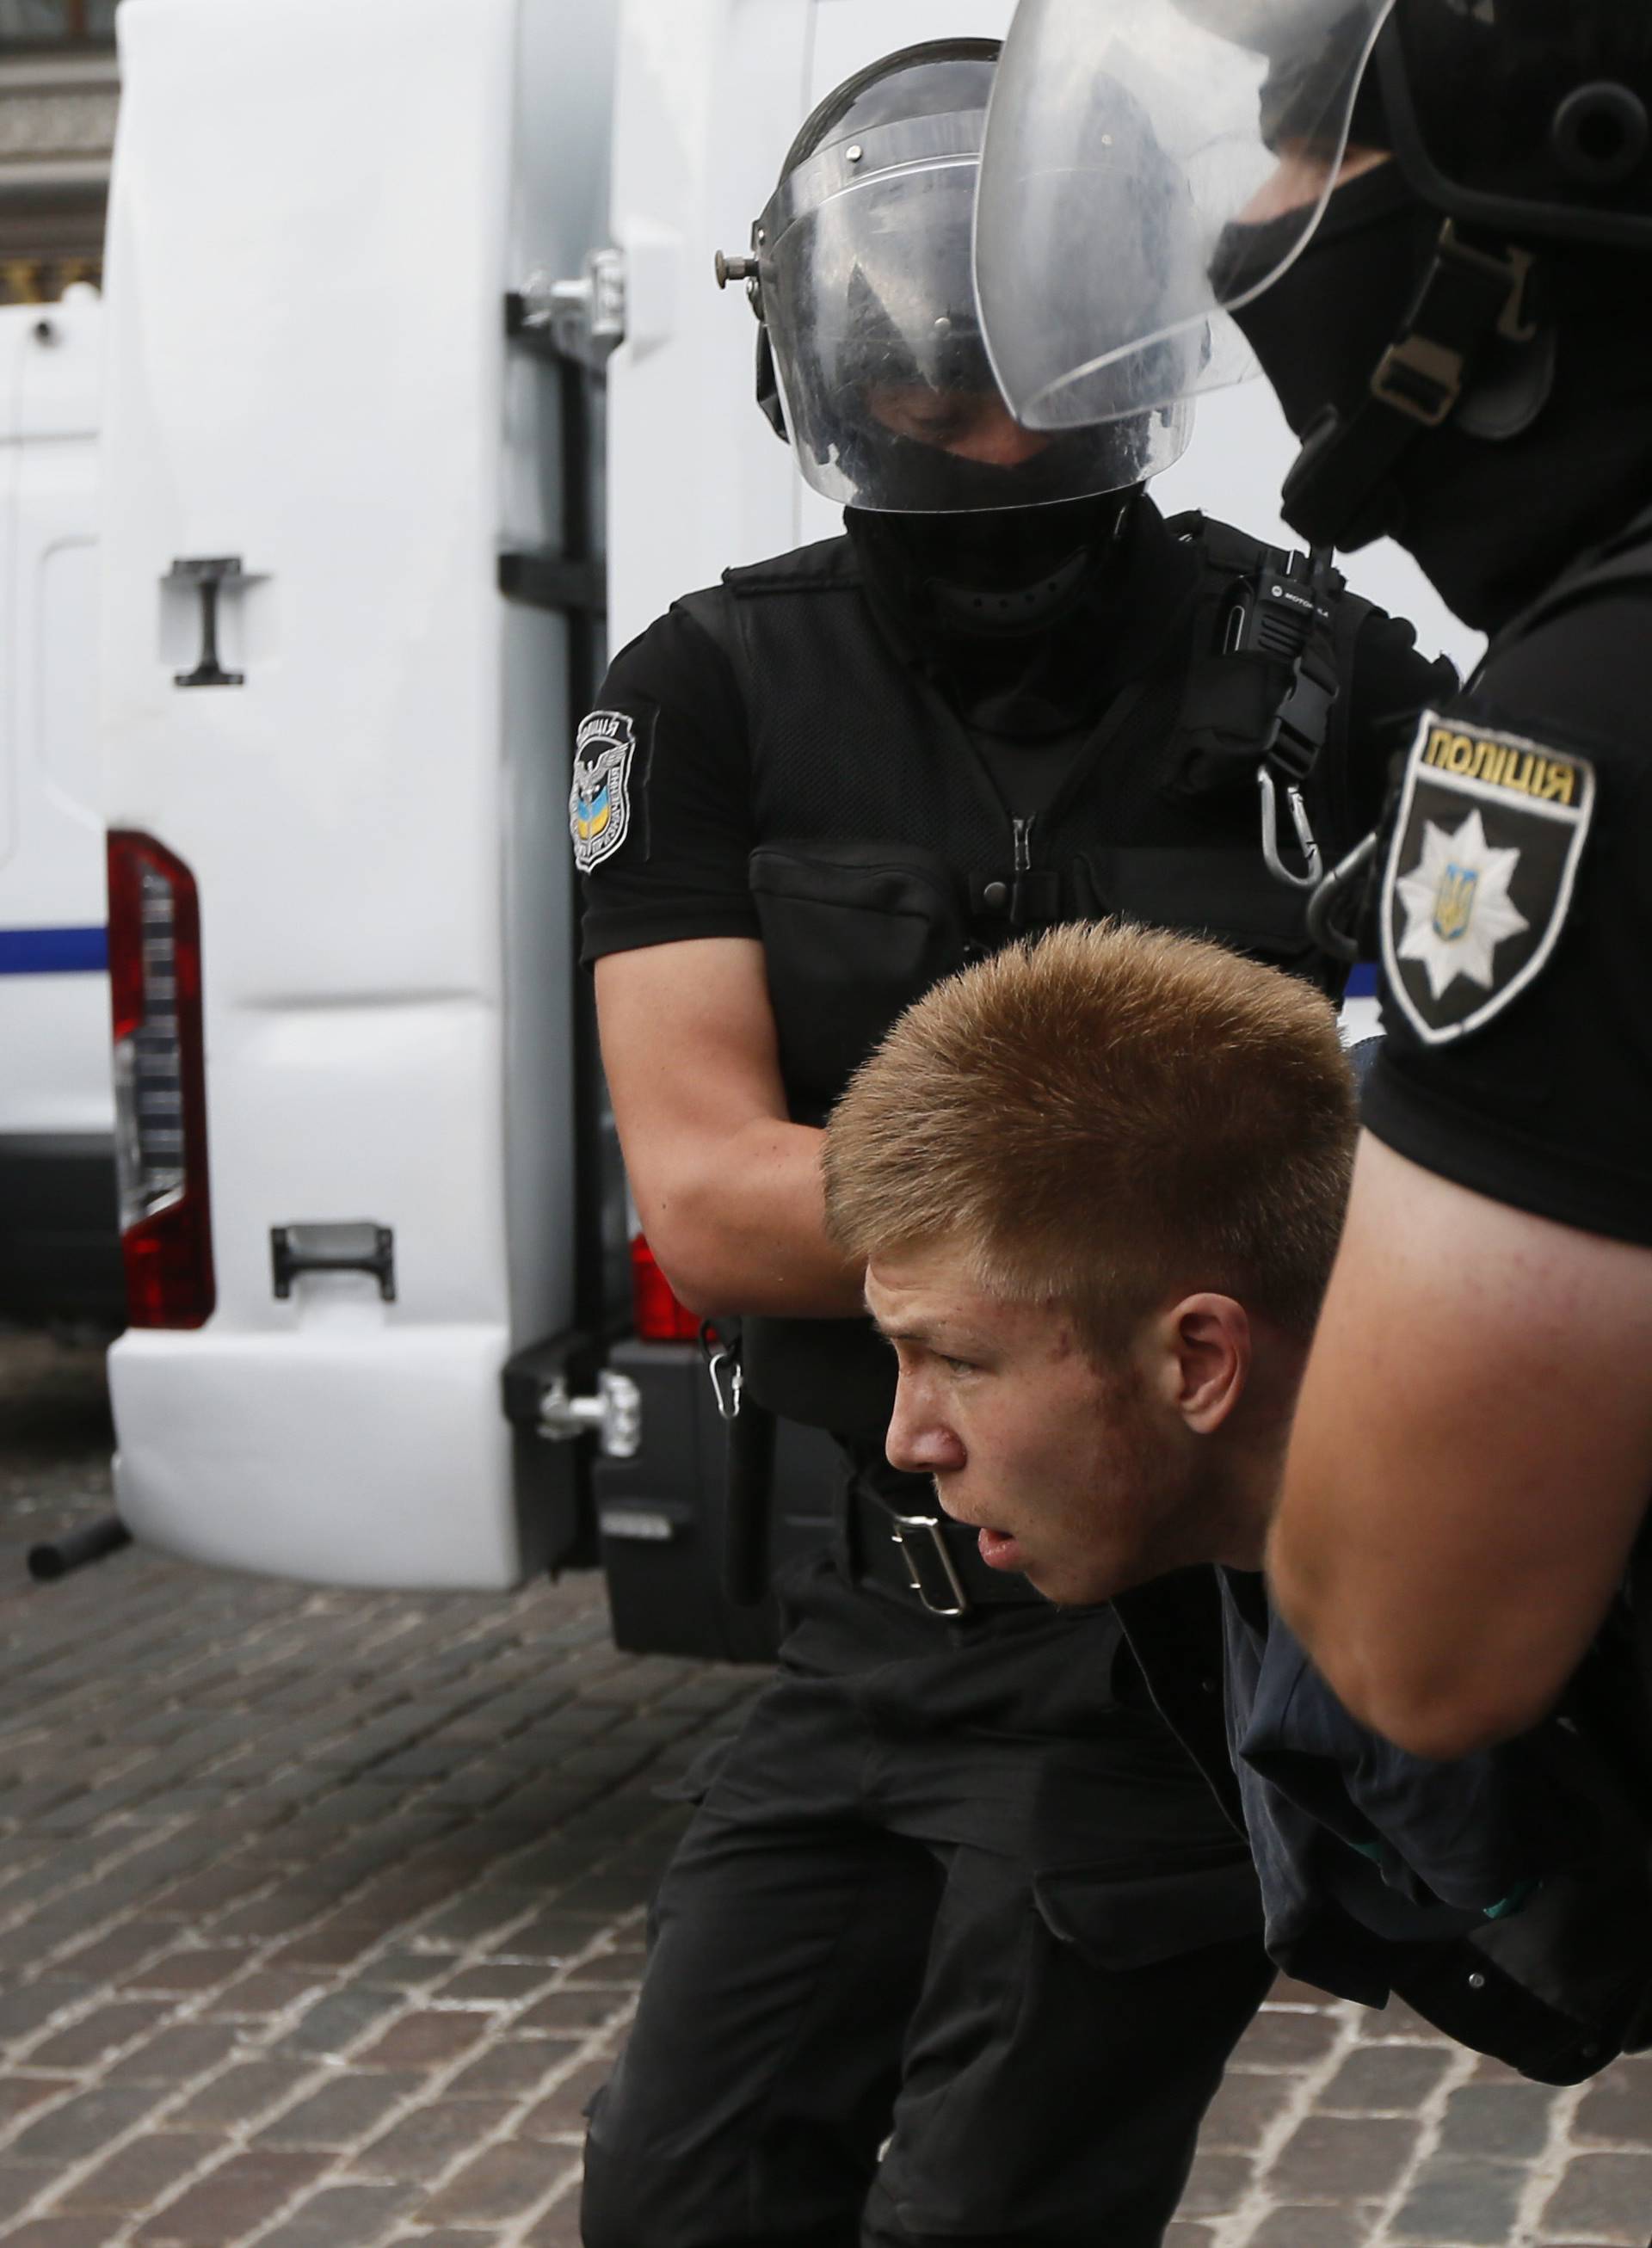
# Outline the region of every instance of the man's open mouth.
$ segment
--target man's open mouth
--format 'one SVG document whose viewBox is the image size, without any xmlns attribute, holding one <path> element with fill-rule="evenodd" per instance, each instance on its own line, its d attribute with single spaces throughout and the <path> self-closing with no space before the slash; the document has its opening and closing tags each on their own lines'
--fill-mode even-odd
<svg viewBox="0 0 1652 2248">
<path fill-rule="evenodd" d="M 1023 1566 L 1018 1542 L 1013 1534 L 993 1528 L 984 1526 L 979 1529 L 978 1546 L 983 1560 L 993 1568 L 1011 1572 L 1020 1569 Z"/>
</svg>

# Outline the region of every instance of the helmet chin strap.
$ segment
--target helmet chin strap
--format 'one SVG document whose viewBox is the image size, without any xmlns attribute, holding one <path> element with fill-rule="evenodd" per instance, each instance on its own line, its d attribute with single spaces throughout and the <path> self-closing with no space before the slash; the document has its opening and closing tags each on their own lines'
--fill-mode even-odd
<svg viewBox="0 0 1652 2248">
<path fill-rule="evenodd" d="M 1529 424 L 1546 401 L 1554 369 L 1551 339 L 1529 316 L 1528 291 L 1534 260 L 1532 252 L 1508 245 L 1470 243 L 1450 218 L 1443 224 L 1433 257 L 1406 323 L 1371 375 L 1368 394 L 1350 413 L 1326 407 L 1306 430 L 1300 452 L 1285 481 L 1281 508 L 1285 520 L 1310 543 L 1354 550 L 1399 527 L 1395 471 L 1421 436 L 1456 416 L 1460 425 L 1490 437 L 1512 435 Z M 1473 417 L 1473 385 L 1498 343 L 1519 353 L 1518 378 L 1502 405 L 1503 428 L 1492 415 Z"/>
</svg>

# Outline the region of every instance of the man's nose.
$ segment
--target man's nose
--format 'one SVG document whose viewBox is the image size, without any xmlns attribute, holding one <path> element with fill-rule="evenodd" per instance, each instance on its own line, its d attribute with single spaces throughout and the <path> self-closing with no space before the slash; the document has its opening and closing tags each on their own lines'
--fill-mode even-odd
<svg viewBox="0 0 1652 2248">
<path fill-rule="evenodd" d="M 909 1472 L 930 1475 L 963 1465 L 964 1456 L 963 1444 L 926 1400 L 921 1387 L 902 1379 L 898 1386 L 895 1408 L 886 1437 L 886 1456 L 893 1467 Z"/>
</svg>

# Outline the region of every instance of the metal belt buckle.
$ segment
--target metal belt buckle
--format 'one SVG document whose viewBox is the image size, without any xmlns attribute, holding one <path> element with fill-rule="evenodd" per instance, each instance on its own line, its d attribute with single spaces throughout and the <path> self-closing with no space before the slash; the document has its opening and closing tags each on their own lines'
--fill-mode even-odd
<svg viewBox="0 0 1652 2248">
<path fill-rule="evenodd" d="M 940 1618 L 957 1619 L 970 1613 L 972 1605 L 960 1579 L 945 1540 L 941 1522 L 934 1517 L 893 1515 L 892 1539 L 901 1550 L 911 1587 L 926 1610 Z"/>
</svg>

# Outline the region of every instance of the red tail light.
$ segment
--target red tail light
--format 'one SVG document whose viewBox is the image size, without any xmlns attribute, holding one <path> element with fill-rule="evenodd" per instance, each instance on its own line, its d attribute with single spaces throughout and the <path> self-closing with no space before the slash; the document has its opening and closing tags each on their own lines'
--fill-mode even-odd
<svg viewBox="0 0 1652 2248">
<path fill-rule="evenodd" d="M 645 1238 L 639 1233 L 631 1241 L 634 1323 L 638 1339 L 655 1341 L 691 1341 L 697 1339 L 702 1321 L 676 1299 Z"/>
<path fill-rule="evenodd" d="M 140 833 L 113 832 L 108 838 L 109 948 L 113 1016 L 120 1212 L 130 1322 L 134 1326 L 187 1328 L 204 1325 L 216 1302 L 208 1192 L 199 915 L 196 886 L 188 867 L 159 844 Z"/>
</svg>

